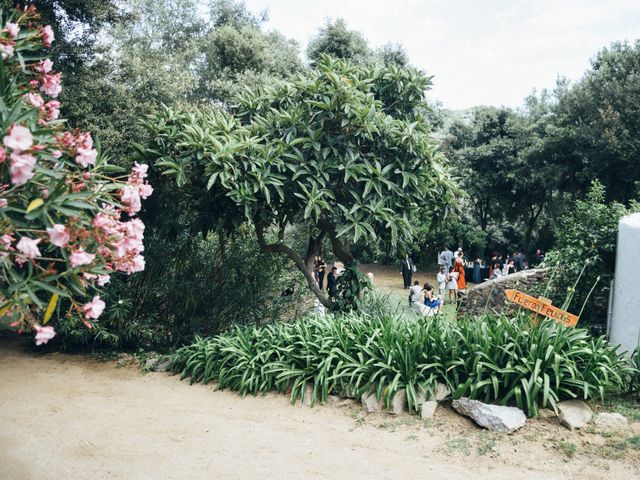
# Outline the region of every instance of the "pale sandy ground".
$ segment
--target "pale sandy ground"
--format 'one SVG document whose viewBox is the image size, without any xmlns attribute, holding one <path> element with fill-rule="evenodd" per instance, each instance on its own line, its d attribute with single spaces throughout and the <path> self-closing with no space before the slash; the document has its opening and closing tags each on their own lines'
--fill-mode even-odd
<svg viewBox="0 0 640 480">
<path fill-rule="evenodd" d="M 546 479 L 640 479 L 640 452 L 627 449 L 620 459 L 604 458 L 602 446 L 611 439 L 588 433 L 570 434 L 553 420 L 533 421 L 512 436 L 490 435 L 444 407 L 438 410 L 435 421 L 427 423 L 411 416 L 368 415 L 354 404 L 315 407 L 291 406 L 287 398 L 277 395 L 241 398 L 234 393 L 215 391 L 213 386 L 193 385 L 162 373 L 143 374 L 134 366 L 115 368 L 115 362 L 101 363 L 88 356 L 55 354 L 39 355 L 23 351 L 22 343 L 0 337 L 0 479 L 327 479 Z M 570 460 L 553 445 L 561 441 L 575 442 L 579 452 Z M 622 436 L 640 433 L 639 422 Z"/>
</svg>

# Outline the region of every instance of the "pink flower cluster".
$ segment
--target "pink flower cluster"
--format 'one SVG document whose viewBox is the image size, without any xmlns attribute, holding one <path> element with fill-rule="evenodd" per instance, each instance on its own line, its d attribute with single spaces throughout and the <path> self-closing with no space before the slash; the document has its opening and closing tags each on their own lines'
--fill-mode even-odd
<svg viewBox="0 0 640 480">
<path fill-rule="evenodd" d="M 35 176 L 34 171 L 36 159 L 33 155 L 25 152 L 33 147 L 33 136 L 28 127 L 14 124 L 8 128 L 7 134 L 3 139 L 3 144 L 12 150 L 10 157 L 10 164 L 11 180 L 14 185 L 23 185 Z M 4 160 L 6 154 L 3 150 L 0 156 Z"/>
<path fill-rule="evenodd" d="M 56 99 L 61 91 L 61 74 L 53 70 L 53 62 L 48 59 L 32 62 L 28 70 L 18 67 L 18 52 L 34 52 L 43 46 L 50 47 L 55 38 L 51 27 L 37 25 L 38 14 L 32 5 L 24 9 L 15 22 L 6 23 L 0 34 L 0 54 L 7 75 L 14 75 L 12 98 L 20 98 L 19 108 L 28 112 L 19 111 L 18 121 L 10 125 L 0 143 L 0 171 L 10 174 L 10 181 L 0 182 L 0 208 L 13 207 L 0 212 L 3 222 L 0 232 L 0 267 L 8 270 L 27 263 L 42 274 L 41 279 L 55 279 L 58 288 L 66 289 L 66 274 L 79 275 L 84 287 L 96 288 L 108 284 L 112 272 L 136 273 L 144 269 L 143 245 L 144 223 L 133 215 L 141 210 L 141 200 L 152 194 L 153 189 L 146 181 L 148 166 L 136 163 L 130 176 L 124 181 L 110 178 L 99 166 L 91 169 L 97 162 L 97 153 L 90 132 L 64 131 L 53 122 L 59 118 L 61 104 Z M 25 307 L 16 295 L 12 308 L 22 311 L 21 320 L 13 322 L 22 329 L 26 323 L 35 330 L 36 345 L 45 344 L 56 335 L 54 328 L 36 323 L 32 307 Z M 52 191 L 59 195 L 62 187 L 62 198 L 73 192 L 87 191 L 81 200 L 102 210 L 94 216 L 89 209 L 76 206 L 70 211 L 52 209 L 49 203 Z M 93 328 L 90 322 L 99 318 L 107 306 L 98 294 L 85 304 L 72 303 L 72 308 L 79 312 L 87 328 Z M 25 205 L 36 214 L 24 214 Z M 50 128 L 55 132 L 53 142 Z M 20 32 L 23 27 L 30 33 Z"/>
<path fill-rule="evenodd" d="M 108 268 L 130 274 L 144 270 L 145 264 L 144 258 L 141 254 L 144 249 L 143 241 L 144 223 L 139 219 L 135 218 L 124 222 L 120 220 L 120 214 L 113 209 L 107 213 L 98 213 L 94 219 L 93 224 L 98 234 L 98 242 L 102 244 L 97 251 L 108 261 Z"/>
<path fill-rule="evenodd" d="M 90 165 L 95 165 L 97 157 L 97 152 L 93 147 L 93 140 L 89 132 L 82 132 L 76 131 L 75 134 L 67 131 L 65 132 L 57 138 L 60 149 L 65 151 L 71 156 L 75 157 L 75 162 L 85 168 L 86 168 Z"/>
<path fill-rule="evenodd" d="M 127 185 L 121 190 L 120 194 L 121 202 L 126 208 L 127 213 L 134 214 L 140 211 L 141 207 L 141 199 L 145 199 L 152 194 L 153 188 L 144 180 L 147 177 L 148 165 L 143 164 L 139 164 L 136 162 L 132 170 L 132 173 L 128 180 Z"/>
</svg>

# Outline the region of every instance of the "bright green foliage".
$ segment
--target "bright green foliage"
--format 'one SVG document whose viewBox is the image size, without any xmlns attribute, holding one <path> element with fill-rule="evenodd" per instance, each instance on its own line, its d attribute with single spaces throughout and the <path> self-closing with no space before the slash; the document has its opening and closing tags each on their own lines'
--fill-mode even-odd
<svg viewBox="0 0 640 480">
<path fill-rule="evenodd" d="M 237 327 L 210 339 L 198 338 L 194 344 L 181 348 L 174 357 L 173 372 L 182 372 L 182 378 L 191 377 L 191 382 L 219 381 L 219 387 L 238 391 L 243 395 L 274 390 L 291 392 L 292 401 L 302 398 L 307 381 L 313 384 L 313 401 L 326 401 L 329 395 L 339 394 L 358 397 L 366 392 L 374 392 L 388 404 L 399 389 L 406 388 L 409 408 L 417 410 L 416 397 L 421 392 L 433 388 L 438 381 L 452 386 L 455 398 L 466 396 L 488 402 L 517 405 L 532 417 L 543 407 L 554 408 L 559 400 L 570 398 L 595 400 L 624 388 L 632 371 L 619 353 L 602 338 L 593 338 L 583 329 L 568 329 L 550 320 L 528 330 L 528 318 L 487 317 L 455 323 L 436 319 L 426 322 L 422 319 L 390 315 L 369 315 L 361 313 L 300 319 L 292 323 L 275 323 L 262 327 Z"/>
<path fill-rule="evenodd" d="M 556 153 L 560 162 L 569 166 L 563 186 L 564 190 L 575 191 L 586 189 L 595 177 L 606 187 L 607 198 L 627 203 L 639 195 L 640 163 L 640 122 L 637 114 L 640 109 L 640 40 L 631 43 L 614 43 L 608 48 L 603 48 L 592 60 L 591 67 L 580 81 L 571 86 L 561 83 L 556 92 L 558 100 L 555 110 L 557 130 L 554 135 L 557 139 Z"/>
<path fill-rule="evenodd" d="M 350 242 L 363 238 L 374 240 L 380 232 L 389 232 L 392 242 L 411 239 L 414 227 L 408 219 L 424 205 L 438 202 L 443 213 L 456 202 L 456 188 L 442 162 L 443 158 L 430 137 L 429 127 L 422 116 L 425 92 L 431 81 L 418 71 L 393 67 L 360 67 L 323 56 L 316 69 L 289 81 L 243 93 L 231 113 L 221 111 L 168 109 L 150 118 L 146 124 L 152 140 L 145 152 L 146 157 L 166 174 L 175 175 L 178 184 L 204 198 L 213 226 L 230 228 L 245 220 L 253 221 L 260 242 L 265 250 L 288 254 L 307 276 L 310 286 L 314 283 L 308 268 L 325 235 L 331 240 L 334 254 L 347 265 L 355 262 L 350 252 Z M 312 226 L 305 259 L 282 243 L 267 245 L 263 233 L 272 226 L 282 233 L 288 226 L 302 223 Z"/>
<path fill-rule="evenodd" d="M 550 296 L 559 306 L 569 294 L 572 299 L 569 308 L 577 313 L 585 306 L 581 318 L 585 323 L 599 325 L 602 329 L 606 323 L 607 307 L 610 281 L 614 273 L 618 223 L 620 218 L 638 209 L 634 207 L 628 208 L 617 202 L 606 203 L 605 198 L 606 194 L 605 189 L 601 183 L 594 181 L 585 198 L 576 201 L 571 209 L 560 221 L 555 231 L 557 240 L 555 249 L 549 252 L 544 264 L 555 269 L 551 286 Z M 587 302 L 588 294 L 596 282 L 596 287 Z"/>
</svg>

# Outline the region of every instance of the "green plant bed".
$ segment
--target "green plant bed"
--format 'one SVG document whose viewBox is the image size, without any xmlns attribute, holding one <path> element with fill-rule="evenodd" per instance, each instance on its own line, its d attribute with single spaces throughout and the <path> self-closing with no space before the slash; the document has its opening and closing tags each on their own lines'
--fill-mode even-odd
<svg viewBox="0 0 640 480">
<path fill-rule="evenodd" d="M 605 394 L 620 392 L 627 388 L 633 369 L 603 337 L 593 338 L 585 329 L 570 329 L 550 321 L 529 329 L 528 317 L 506 318 L 498 315 L 453 322 L 435 318 L 430 320 L 404 315 L 350 313 L 343 315 L 301 318 L 291 323 L 278 322 L 263 326 L 235 327 L 211 338 L 201 338 L 177 351 L 172 364 L 173 371 L 194 382 L 218 381 L 220 389 L 229 388 L 244 395 L 270 391 L 291 392 L 292 402 L 302 398 L 307 384 L 313 384 L 312 401 L 325 401 L 331 394 L 357 396 L 373 391 L 388 404 L 399 389 L 406 389 L 409 408 L 417 411 L 418 393 L 434 387 L 437 382 L 447 383 L 452 389 L 454 398 L 465 396 L 484 401 L 518 406 L 530 416 L 536 415 L 541 407 L 556 408 L 556 403 L 563 399 L 577 398 L 592 401 L 602 399 Z"/>
</svg>

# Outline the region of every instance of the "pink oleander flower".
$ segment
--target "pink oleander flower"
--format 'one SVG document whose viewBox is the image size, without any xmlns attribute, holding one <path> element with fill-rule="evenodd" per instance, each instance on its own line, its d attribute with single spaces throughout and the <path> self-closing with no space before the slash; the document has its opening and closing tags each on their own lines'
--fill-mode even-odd
<svg viewBox="0 0 640 480">
<path fill-rule="evenodd" d="M 133 172 L 143 179 L 147 177 L 148 165 L 146 164 L 140 164 L 137 162 L 135 162 L 134 166 L 132 169 Z"/>
<path fill-rule="evenodd" d="M 96 255 L 85 252 L 84 250 L 80 248 L 72 253 L 70 257 L 70 262 L 72 267 L 75 268 L 75 267 L 89 264 L 95 259 Z"/>
<path fill-rule="evenodd" d="M 9 234 L 3 234 L 0 238 L 0 257 L 4 258 L 8 255 L 10 251 L 16 251 L 11 245 L 15 240 L 13 236 Z"/>
<path fill-rule="evenodd" d="M 78 154 L 75 159 L 78 164 L 85 168 L 89 165 L 94 165 L 96 161 L 97 155 L 97 150 L 93 149 L 78 148 Z"/>
<path fill-rule="evenodd" d="M 44 59 L 46 60 L 42 60 L 35 65 L 34 69 L 38 72 L 44 74 L 51 72 L 51 71 L 53 67 L 53 62 L 49 59 Z"/>
<path fill-rule="evenodd" d="M 21 151 L 28 150 L 33 144 L 33 138 L 32 134 L 28 128 L 17 124 L 12 124 L 9 128 L 7 134 L 3 139 L 3 143 L 5 146 L 14 150 Z"/>
<path fill-rule="evenodd" d="M 55 158 L 60 158 L 63 154 L 64 153 L 60 150 L 56 149 L 51 151 L 51 155 Z"/>
<path fill-rule="evenodd" d="M 61 224 L 56 224 L 52 227 L 46 229 L 49 236 L 49 242 L 59 247 L 63 247 L 69 242 L 70 236 L 65 226 Z"/>
<path fill-rule="evenodd" d="M 45 103 L 43 98 L 40 94 L 36 93 L 27 93 L 24 97 L 24 99 L 26 103 L 35 107 L 42 107 Z"/>
<path fill-rule="evenodd" d="M 139 254 L 133 258 L 132 263 L 132 267 L 129 273 L 134 273 L 142 271 L 145 269 L 145 261 L 143 256 Z"/>
<path fill-rule="evenodd" d="M 54 74 L 44 74 L 42 78 L 42 84 L 39 89 L 52 98 L 56 98 L 61 91 L 61 73 L 56 73 Z"/>
<path fill-rule="evenodd" d="M 12 45 L 0 43 L 0 54 L 1 58 L 5 60 L 13 56 L 14 54 L 14 48 Z"/>
<path fill-rule="evenodd" d="M 121 196 L 121 202 L 127 207 L 126 211 L 131 214 L 139 212 L 141 208 L 141 202 L 139 190 L 136 186 L 127 185 L 122 189 Z"/>
<path fill-rule="evenodd" d="M 87 150 L 92 148 L 93 146 L 93 140 L 91 136 L 90 132 L 85 132 L 78 135 L 77 136 L 75 140 L 76 144 L 77 144 L 78 148 L 87 149 Z"/>
<path fill-rule="evenodd" d="M 5 29 L 11 38 L 15 40 L 17 37 L 20 30 L 20 27 L 15 23 L 8 23 L 5 25 Z"/>
<path fill-rule="evenodd" d="M 42 326 L 36 323 L 34 326 L 35 332 L 36 330 L 35 342 L 37 346 L 48 343 L 48 341 L 52 339 L 56 334 L 55 329 L 51 326 Z"/>
<path fill-rule="evenodd" d="M 83 310 L 85 314 L 85 318 L 90 319 L 97 319 L 101 315 L 104 310 L 106 306 L 105 302 L 101 300 L 99 295 L 96 295 L 91 302 L 87 303 L 83 306 Z"/>
<path fill-rule="evenodd" d="M 18 153 L 15 152 L 10 155 L 10 164 L 11 180 L 14 185 L 22 185 L 28 182 L 36 174 L 33 172 L 36 162 L 36 158 L 30 154 Z"/>
<path fill-rule="evenodd" d="M 0 163 L 3 163 L 5 161 L 6 157 L 6 150 L 5 152 L 4 148 L 0 147 Z"/>
<path fill-rule="evenodd" d="M 59 108 L 61 106 L 60 102 L 55 100 L 51 100 L 44 105 L 41 109 L 41 112 L 45 121 L 52 121 L 58 119 L 60 113 Z"/>
<path fill-rule="evenodd" d="M 8 203 L 7 199 L 1 198 L 0 199 L 0 209 L 5 208 L 7 207 Z"/>
<path fill-rule="evenodd" d="M 40 257 L 41 255 L 37 245 L 40 243 L 41 239 L 32 239 L 24 236 L 17 242 L 16 248 L 25 256 L 32 259 Z"/>
<path fill-rule="evenodd" d="M 97 282 L 98 286 L 103 286 L 107 284 L 110 280 L 110 276 L 106 274 L 100 274 L 99 276 L 98 274 Z"/>
<path fill-rule="evenodd" d="M 55 39 L 54 33 L 51 27 L 52 26 L 46 25 L 48 26 L 43 27 L 41 33 L 44 45 L 47 47 L 51 47 L 52 43 Z"/>
<path fill-rule="evenodd" d="M 147 183 L 146 183 L 139 186 L 139 194 L 142 199 L 146 199 L 147 198 L 153 193 L 153 189 L 151 185 Z"/>
</svg>

